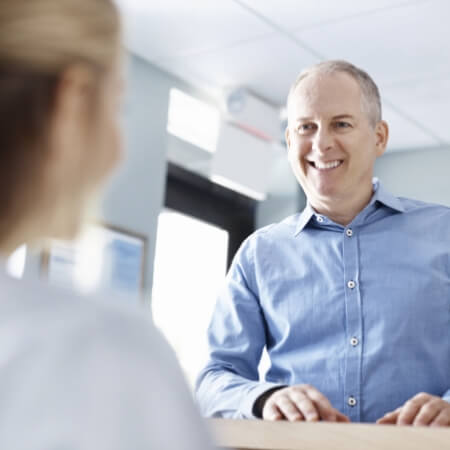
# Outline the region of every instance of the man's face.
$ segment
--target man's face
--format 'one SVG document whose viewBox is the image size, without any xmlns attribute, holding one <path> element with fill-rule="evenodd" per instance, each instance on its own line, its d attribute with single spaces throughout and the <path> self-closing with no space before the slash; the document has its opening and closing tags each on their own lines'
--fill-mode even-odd
<svg viewBox="0 0 450 450">
<path fill-rule="evenodd" d="M 289 105 L 289 124 L 286 132 L 289 160 L 294 173 L 312 206 L 333 201 L 345 201 L 355 196 L 355 191 L 371 184 L 375 159 L 385 151 L 387 137 L 387 125 L 382 121 L 374 127 L 369 121 L 368 114 L 362 110 L 361 92 L 358 83 L 347 73 L 335 73 L 328 75 L 313 74 L 301 81 L 294 92 Z"/>
</svg>

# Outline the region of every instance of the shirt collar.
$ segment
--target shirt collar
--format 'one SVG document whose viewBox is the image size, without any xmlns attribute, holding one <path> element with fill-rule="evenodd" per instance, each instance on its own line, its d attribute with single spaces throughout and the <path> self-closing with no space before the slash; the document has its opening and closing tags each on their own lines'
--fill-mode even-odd
<svg viewBox="0 0 450 450">
<path fill-rule="evenodd" d="M 399 198 L 395 197 L 383 188 L 378 180 L 374 178 L 374 187 L 377 186 L 373 197 L 371 203 L 377 201 L 381 203 L 385 206 L 390 208 L 398 212 L 405 212 L 405 209 Z"/>
<path fill-rule="evenodd" d="M 308 201 L 306 206 L 300 215 L 297 224 L 294 235 L 296 236 L 297 235 L 303 230 L 315 213 L 315 212 L 311 206 Z"/>
<path fill-rule="evenodd" d="M 391 209 L 398 212 L 403 212 L 405 211 L 404 207 L 399 199 L 391 194 L 382 187 L 381 184 L 377 178 L 373 178 L 373 187 L 374 193 L 369 203 L 364 210 L 366 210 L 372 205 L 378 202 Z M 297 224 L 294 235 L 296 236 L 304 229 L 311 219 L 316 213 L 312 207 L 309 202 L 308 202 L 305 208 L 300 215 Z"/>
</svg>

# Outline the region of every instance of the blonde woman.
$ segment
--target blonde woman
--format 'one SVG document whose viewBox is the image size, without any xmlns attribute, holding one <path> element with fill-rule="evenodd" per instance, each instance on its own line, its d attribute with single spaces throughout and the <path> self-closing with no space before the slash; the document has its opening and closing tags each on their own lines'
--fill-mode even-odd
<svg viewBox="0 0 450 450">
<path fill-rule="evenodd" d="M 142 314 L 79 298 L 67 292 L 36 283 L 16 281 L 7 277 L 2 268 L 0 275 L 0 449 L 158 449 L 207 449 L 209 444 L 171 352 Z M 0 256 L 2 260 L 21 243 L 35 244 L 45 237 L 72 238 L 77 234 L 88 202 L 120 159 L 121 151 L 118 111 L 122 83 L 120 64 L 120 29 L 117 11 L 110 0 L 0 0 Z"/>
</svg>

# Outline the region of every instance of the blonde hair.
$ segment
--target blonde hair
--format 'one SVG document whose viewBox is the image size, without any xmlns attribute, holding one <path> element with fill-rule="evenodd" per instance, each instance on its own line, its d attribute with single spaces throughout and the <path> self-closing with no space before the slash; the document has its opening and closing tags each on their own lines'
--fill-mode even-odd
<svg viewBox="0 0 450 450">
<path fill-rule="evenodd" d="M 368 73 L 348 62 L 343 60 L 331 60 L 319 63 L 303 70 L 299 75 L 291 87 L 289 93 L 287 102 L 288 108 L 297 87 L 304 79 L 311 75 L 327 75 L 337 73 L 345 73 L 349 75 L 359 84 L 361 91 L 362 110 L 366 113 L 372 126 L 375 126 L 382 118 L 382 110 L 379 90 L 376 84 Z"/>
<path fill-rule="evenodd" d="M 66 69 L 75 64 L 84 64 L 97 73 L 96 79 L 101 82 L 101 74 L 113 66 L 117 58 L 120 36 L 119 16 L 112 0 L 0 0 L 0 215 L 0 238 L 11 232 L 17 220 L 39 199 L 31 192 L 42 179 L 47 154 L 46 147 L 49 125 L 57 86 Z"/>
<path fill-rule="evenodd" d="M 105 0 L 2 0 L 0 6 L 0 65 L 5 64 L 22 67 L 27 70 L 49 74 L 55 74 L 74 62 L 83 62 L 96 67 L 106 68 L 113 60 L 117 51 L 117 44 L 119 36 L 119 21 L 116 9 L 112 1 Z"/>
</svg>

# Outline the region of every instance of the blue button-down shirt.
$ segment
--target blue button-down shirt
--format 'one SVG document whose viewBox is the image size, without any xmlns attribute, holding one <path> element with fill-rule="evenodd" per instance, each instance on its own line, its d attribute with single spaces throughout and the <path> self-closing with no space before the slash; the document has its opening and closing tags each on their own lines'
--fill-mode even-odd
<svg viewBox="0 0 450 450">
<path fill-rule="evenodd" d="M 302 213 L 257 231 L 245 241 L 235 258 L 217 303 L 209 330 L 210 360 L 200 375 L 197 384 L 197 399 L 204 415 L 241 418 L 253 418 L 252 405 L 262 393 L 275 386 L 309 383 L 319 389 L 334 406 L 355 422 L 373 422 L 421 391 L 450 399 L 450 208 L 394 197 L 375 184 L 372 200 L 348 226 L 344 227 L 317 213 L 308 205 Z M 272 362 L 264 380 L 259 380 L 257 368 L 265 346 Z"/>
</svg>

